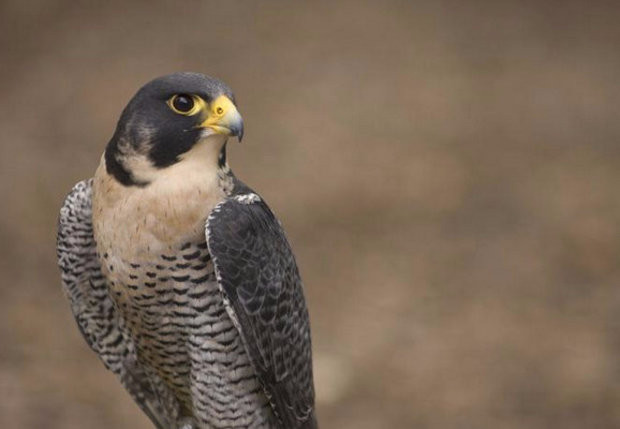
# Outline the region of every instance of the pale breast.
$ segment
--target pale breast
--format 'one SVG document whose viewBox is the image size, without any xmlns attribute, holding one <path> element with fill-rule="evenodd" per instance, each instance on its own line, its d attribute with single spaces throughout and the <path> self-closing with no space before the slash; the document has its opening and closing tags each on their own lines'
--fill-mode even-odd
<svg viewBox="0 0 620 429">
<path fill-rule="evenodd" d="M 195 324 L 214 316 L 203 310 L 217 299 L 221 300 L 205 240 L 204 225 L 209 212 L 224 196 L 217 182 L 217 176 L 199 168 L 189 160 L 166 170 L 147 187 L 123 186 L 107 173 L 103 156 L 93 181 L 93 229 L 103 273 L 108 280 L 109 289 L 134 337 L 140 338 L 139 346 L 143 348 L 141 356 L 161 372 L 162 378 L 168 378 L 167 367 L 174 367 L 181 374 L 189 370 L 181 365 L 175 365 L 163 354 L 174 353 L 187 339 L 185 333 L 187 325 L 182 314 L 190 312 Z"/>
<path fill-rule="evenodd" d="M 110 275 L 117 278 L 127 271 L 126 261 L 150 260 L 154 256 L 166 253 L 173 254 L 185 243 L 204 241 L 204 230 L 206 218 L 214 207 L 225 197 L 218 175 L 211 169 L 207 169 L 200 163 L 190 158 L 161 171 L 157 178 L 145 187 L 131 186 L 123 186 L 107 173 L 103 156 L 95 175 L 93 185 L 93 226 L 99 254 L 107 253 L 117 272 Z"/>
<path fill-rule="evenodd" d="M 268 402 L 257 379 L 240 337 L 225 308 L 205 239 L 205 221 L 214 206 L 226 196 L 216 178 L 196 172 L 196 166 L 160 178 L 144 188 L 122 186 L 108 175 L 103 162 L 96 173 L 93 188 L 93 221 L 98 253 L 111 295 L 118 305 L 128 331 L 136 345 L 140 362 L 152 375 L 162 379 L 179 401 L 185 413 L 193 416 L 207 428 L 225 421 L 231 427 L 264 426 L 273 418 Z M 178 181 L 179 173 L 183 173 L 183 181 Z"/>
</svg>

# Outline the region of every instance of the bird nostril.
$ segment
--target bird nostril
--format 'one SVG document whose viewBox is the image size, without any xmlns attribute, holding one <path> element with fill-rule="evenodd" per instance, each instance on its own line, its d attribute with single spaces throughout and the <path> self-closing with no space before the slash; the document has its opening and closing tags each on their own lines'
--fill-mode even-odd
<svg viewBox="0 0 620 429">
<path fill-rule="evenodd" d="M 219 115 L 222 115 L 224 113 L 224 109 L 220 106 L 219 105 L 216 109 L 216 113 Z"/>
</svg>

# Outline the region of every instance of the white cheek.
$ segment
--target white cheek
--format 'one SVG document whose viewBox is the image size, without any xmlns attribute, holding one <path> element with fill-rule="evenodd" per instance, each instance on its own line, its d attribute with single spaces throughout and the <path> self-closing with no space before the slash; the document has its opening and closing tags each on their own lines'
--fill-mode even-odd
<svg viewBox="0 0 620 429">
<path fill-rule="evenodd" d="M 144 155 L 135 155 L 130 157 L 126 157 L 123 161 L 125 167 L 132 175 L 135 180 L 139 182 L 152 182 L 157 177 L 158 169 L 154 167 L 151 161 Z"/>
<path fill-rule="evenodd" d="M 164 180 L 173 182 L 178 181 L 182 182 L 194 178 L 199 178 L 205 175 L 212 175 L 218 165 L 218 160 L 219 154 L 223 145 L 226 141 L 227 137 L 216 133 L 210 129 L 205 129 L 201 135 L 201 138 L 189 151 L 179 155 L 179 161 L 172 165 L 164 168 L 156 168 L 145 154 L 133 154 L 124 158 L 123 163 L 136 181 L 152 183 Z"/>
</svg>

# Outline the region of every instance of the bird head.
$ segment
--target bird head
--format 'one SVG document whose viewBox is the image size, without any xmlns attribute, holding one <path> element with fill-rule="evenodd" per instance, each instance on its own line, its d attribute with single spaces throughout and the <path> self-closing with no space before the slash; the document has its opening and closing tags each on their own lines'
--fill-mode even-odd
<svg viewBox="0 0 620 429">
<path fill-rule="evenodd" d="M 133 97 L 123 111 L 117 125 L 116 130 L 106 149 L 105 157 L 107 171 L 125 186 L 143 186 L 149 183 L 151 178 L 157 170 L 164 169 L 182 160 L 184 155 L 198 145 L 208 145 L 207 150 L 217 154 L 221 152 L 228 137 L 235 136 L 241 141 L 243 134 L 243 120 L 236 107 L 234 97 L 230 88 L 219 80 L 197 73 L 182 72 L 156 78 L 142 87 Z"/>
</svg>

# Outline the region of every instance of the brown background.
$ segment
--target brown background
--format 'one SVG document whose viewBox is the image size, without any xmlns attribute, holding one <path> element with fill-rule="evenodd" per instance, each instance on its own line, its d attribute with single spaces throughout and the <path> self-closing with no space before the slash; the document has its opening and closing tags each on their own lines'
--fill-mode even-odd
<svg viewBox="0 0 620 429">
<path fill-rule="evenodd" d="M 0 198 L 2 202 L 0 222 L 0 428 L 147 428 L 151 425 L 81 339 L 62 294 L 55 262 L 55 223 L 61 200 L 75 182 L 92 174 L 122 108 L 138 87 L 155 76 L 181 70 L 199 71 L 222 78 L 235 90 L 246 125 L 246 141 L 231 148 L 229 160 L 240 177 L 261 192 L 281 218 L 293 244 L 304 277 L 313 325 L 318 412 L 323 428 L 620 428 L 620 97 L 620 7 L 618 2 L 528 1 L 330 2 L 87 1 L 4 0 L 0 4 Z"/>
</svg>

